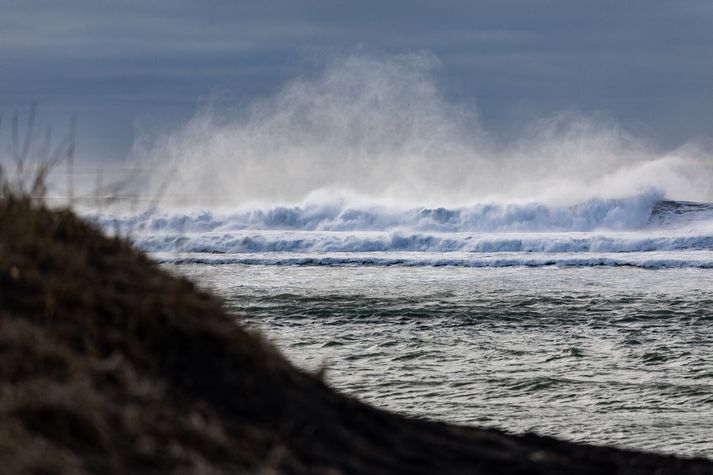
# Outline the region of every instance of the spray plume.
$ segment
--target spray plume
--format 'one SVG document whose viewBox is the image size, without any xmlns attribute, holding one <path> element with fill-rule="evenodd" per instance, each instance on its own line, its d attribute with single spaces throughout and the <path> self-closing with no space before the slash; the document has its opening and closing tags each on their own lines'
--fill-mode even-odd
<svg viewBox="0 0 713 475">
<path fill-rule="evenodd" d="M 480 124 L 476 112 L 446 101 L 436 85 L 437 59 L 426 53 L 381 57 L 358 54 L 331 63 L 316 77 L 290 81 L 274 96 L 258 100 L 239 110 L 225 110 L 218 99 L 209 100 L 185 126 L 152 142 L 146 157 L 152 170 L 149 187 L 166 186 L 165 205 L 230 208 L 305 202 L 364 203 L 398 206 L 459 206 L 485 202 L 537 202 L 566 206 L 597 198 L 623 198 L 653 191 L 672 199 L 712 201 L 713 166 L 709 156 L 691 147 L 661 154 L 610 122 L 567 113 L 533 123 L 518 138 L 506 143 L 498 142 Z"/>
</svg>

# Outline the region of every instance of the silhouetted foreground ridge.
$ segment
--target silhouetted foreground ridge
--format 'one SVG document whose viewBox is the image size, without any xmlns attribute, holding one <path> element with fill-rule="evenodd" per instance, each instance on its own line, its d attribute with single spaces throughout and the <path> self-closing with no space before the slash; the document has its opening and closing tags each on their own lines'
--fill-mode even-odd
<svg viewBox="0 0 713 475">
<path fill-rule="evenodd" d="M 0 198 L 0 472 L 9 474 L 252 473 L 338 474 L 443 473 L 713 473 L 711 461 L 691 460 L 575 444 L 533 436 L 511 436 L 495 431 L 411 419 L 379 410 L 334 392 L 317 377 L 295 368 L 262 338 L 239 327 L 218 299 L 165 272 L 121 239 L 108 238 L 67 211 L 50 211 L 21 198 Z"/>
</svg>

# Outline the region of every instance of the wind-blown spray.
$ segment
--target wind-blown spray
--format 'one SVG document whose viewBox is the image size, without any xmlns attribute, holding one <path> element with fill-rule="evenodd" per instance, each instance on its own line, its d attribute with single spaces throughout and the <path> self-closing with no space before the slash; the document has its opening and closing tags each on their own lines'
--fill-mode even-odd
<svg viewBox="0 0 713 475">
<path fill-rule="evenodd" d="M 379 58 L 361 54 L 330 63 L 320 75 L 290 81 L 275 96 L 261 99 L 238 110 L 225 110 L 217 99 L 208 101 L 185 126 L 154 141 L 146 158 L 154 171 L 148 185 L 156 189 L 172 170 L 163 202 L 166 206 L 232 207 L 256 204 L 300 203 L 312 196 L 329 201 L 339 200 L 413 206 L 467 205 L 487 201 L 534 201 L 559 204 L 573 204 L 595 198 L 622 198 L 655 188 L 669 198 L 710 201 L 713 170 L 710 159 L 690 148 L 659 154 L 614 124 L 567 113 L 531 124 L 521 135 L 505 143 L 496 141 L 480 124 L 476 112 L 446 101 L 436 85 L 437 59 L 425 53 Z"/>
</svg>

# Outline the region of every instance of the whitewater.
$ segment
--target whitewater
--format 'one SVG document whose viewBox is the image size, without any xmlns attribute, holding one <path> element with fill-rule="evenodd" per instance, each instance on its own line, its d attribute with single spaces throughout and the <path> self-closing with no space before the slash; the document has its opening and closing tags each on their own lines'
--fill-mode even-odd
<svg viewBox="0 0 713 475">
<path fill-rule="evenodd" d="M 620 199 L 596 199 L 569 206 L 552 207 L 539 203 L 487 203 L 455 208 L 391 208 L 383 206 L 349 206 L 344 203 L 307 203 L 300 206 L 283 206 L 226 213 L 199 211 L 187 213 L 166 212 L 154 209 L 137 215 L 120 216 L 96 214 L 88 216 L 105 230 L 127 233 L 137 246 L 155 255 L 162 262 L 220 264 L 287 265 L 456 266 L 479 267 L 526 266 L 631 266 L 648 268 L 713 267 L 713 204 L 666 200 L 659 191 L 649 191 L 632 197 Z"/>
</svg>

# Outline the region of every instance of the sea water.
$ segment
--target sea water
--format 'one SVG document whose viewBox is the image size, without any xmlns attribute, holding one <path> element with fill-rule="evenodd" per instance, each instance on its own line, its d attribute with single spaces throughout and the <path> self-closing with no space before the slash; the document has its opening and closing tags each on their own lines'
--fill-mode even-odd
<svg viewBox="0 0 713 475">
<path fill-rule="evenodd" d="M 458 208 L 390 208 L 382 206 L 352 207 L 332 204 L 241 210 L 232 213 L 156 211 L 130 216 L 92 215 L 92 219 L 108 230 L 122 230 L 167 269 L 186 275 L 222 296 L 240 323 L 261 332 L 301 368 L 324 372 L 328 384 L 342 392 L 396 412 L 451 422 L 495 427 L 516 433 L 533 432 L 570 440 L 713 458 L 713 205 L 665 200 L 653 192 L 625 199 L 587 201 L 575 206 L 553 207 L 540 204 L 480 204 Z"/>
</svg>

